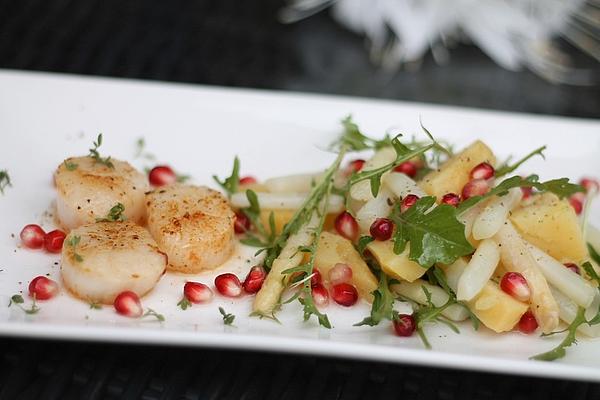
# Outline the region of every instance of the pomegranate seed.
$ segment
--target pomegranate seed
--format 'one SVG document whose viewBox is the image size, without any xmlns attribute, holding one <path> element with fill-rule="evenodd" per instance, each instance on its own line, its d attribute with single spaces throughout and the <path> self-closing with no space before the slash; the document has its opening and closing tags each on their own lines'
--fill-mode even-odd
<svg viewBox="0 0 600 400">
<path fill-rule="evenodd" d="M 386 218 L 377 218 L 373 223 L 370 228 L 370 232 L 371 236 L 380 241 L 385 241 L 390 239 L 393 233 L 394 225 L 392 221 Z"/>
<path fill-rule="evenodd" d="M 313 273 L 311 277 L 311 287 L 317 286 L 318 285 L 322 283 L 322 277 L 320 271 L 317 269 L 313 269 Z"/>
<path fill-rule="evenodd" d="M 177 177 L 174 171 L 168 166 L 162 166 L 157 166 L 153 168 L 149 173 L 149 181 L 152 186 L 158 187 L 168 185 L 177 182 Z"/>
<path fill-rule="evenodd" d="M 359 172 L 364 167 L 365 161 L 366 160 L 359 159 L 355 159 L 357 160 L 350 161 L 347 166 L 345 171 L 347 176 L 353 174 L 351 173 Z"/>
<path fill-rule="evenodd" d="M 252 294 L 256 293 L 260 290 L 267 275 L 265 270 L 260 264 L 251 268 L 242 285 L 244 290 L 248 293 Z"/>
<path fill-rule="evenodd" d="M 597 192 L 600 190 L 600 184 L 597 179 L 591 178 L 585 177 L 587 178 L 582 178 L 580 182 L 580 185 L 584 187 L 586 191 L 586 193 L 588 193 L 592 191 Z"/>
<path fill-rule="evenodd" d="M 61 252 L 66 234 L 60 230 L 54 230 L 49 232 L 45 235 L 44 242 L 45 249 L 49 252 L 53 253 L 57 253 Z"/>
<path fill-rule="evenodd" d="M 346 283 L 351 281 L 353 276 L 352 270 L 348 264 L 341 263 L 337 263 L 329 272 L 329 279 L 330 283 L 334 285 L 340 283 Z"/>
<path fill-rule="evenodd" d="M 358 298 L 358 293 L 355 287 L 348 283 L 340 283 L 332 286 L 332 297 L 335 302 L 343 306 L 348 307 L 352 306 L 357 302 Z"/>
<path fill-rule="evenodd" d="M 246 185 L 255 184 L 257 183 L 257 179 L 251 176 L 246 176 L 239 179 L 239 184 L 242 185 Z"/>
<path fill-rule="evenodd" d="M 223 295 L 229 297 L 239 297 L 242 293 L 242 285 L 237 276 L 233 274 L 229 273 L 225 273 L 220 275 L 216 277 L 214 282 L 218 292 Z"/>
<path fill-rule="evenodd" d="M 450 205 L 454 207 L 458 206 L 460 202 L 460 196 L 454 193 L 446 193 L 442 198 L 441 203 Z"/>
<path fill-rule="evenodd" d="M 33 224 L 29 224 L 24 227 L 20 233 L 21 241 L 24 246 L 31 249 L 39 249 L 43 247 L 45 242 L 45 237 L 46 233 L 44 231 L 39 225 Z"/>
<path fill-rule="evenodd" d="M 573 263 L 565 263 L 564 266 L 573 272 L 579 275 L 580 275 L 580 270 L 578 265 Z"/>
<path fill-rule="evenodd" d="M 198 282 L 189 281 L 185 283 L 183 291 L 185 298 L 192 303 L 198 304 L 202 303 L 206 303 L 212 300 L 213 296 L 212 290 L 206 285 Z"/>
<path fill-rule="evenodd" d="M 569 200 L 569 202 L 577 215 L 580 215 L 583 209 L 583 202 L 576 197 L 574 196 L 572 196 Z"/>
<path fill-rule="evenodd" d="M 59 289 L 58 284 L 54 281 L 44 276 L 38 276 L 30 282 L 28 289 L 29 289 L 29 295 L 37 300 L 47 300 L 53 297 L 58 293 Z"/>
<path fill-rule="evenodd" d="M 538 324 L 536 319 L 532 312 L 529 309 L 521 318 L 518 323 L 518 327 L 521 332 L 526 334 L 530 334 L 534 332 L 538 328 Z"/>
<path fill-rule="evenodd" d="M 533 193 L 533 188 L 531 187 L 521 187 L 521 190 L 523 194 L 523 199 L 527 199 L 531 197 Z"/>
<path fill-rule="evenodd" d="M 131 291 L 124 291 L 119 294 L 115 299 L 113 305 L 117 313 L 121 315 L 133 318 L 138 318 L 142 316 L 143 310 L 139 296 L 135 293 Z"/>
<path fill-rule="evenodd" d="M 495 171 L 493 166 L 486 162 L 484 162 L 479 164 L 472 169 L 470 173 L 471 180 L 482 179 L 486 180 L 491 178 L 495 175 Z"/>
<path fill-rule="evenodd" d="M 327 306 L 329 302 L 329 294 L 326 288 L 322 284 L 318 284 L 312 287 L 312 297 L 314 302 L 316 306 L 321 307 Z"/>
<path fill-rule="evenodd" d="M 502 278 L 500 284 L 502 290 L 516 299 L 525 302 L 529 300 L 531 293 L 530 289 L 525 279 L 520 273 L 514 272 L 507 272 Z"/>
<path fill-rule="evenodd" d="M 251 221 L 243 212 L 239 211 L 235 213 L 234 225 L 234 229 L 235 233 L 240 234 L 245 233 L 245 232 L 250 230 L 251 228 Z"/>
<path fill-rule="evenodd" d="M 337 216 L 334 223 L 335 228 L 338 234 L 347 239 L 354 241 L 357 237 L 359 233 L 359 229 L 358 224 L 355 218 L 351 214 L 346 211 L 344 211 Z"/>
<path fill-rule="evenodd" d="M 414 205 L 420 198 L 419 196 L 412 194 L 410 194 L 405 197 L 404 198 L 401 203 L 401 212 L 404 212 Z"/>
<path fill-rule="evenodd" d="M 490 187 L 488 183 L 485 179 L 475 179 L 470 181 L 463 187 L 462 194 L 462 198 L 465 200 L 472 197 L 477 196 L 481 196 L 485 194 L 489 191 Z"/>
<path fill-rule="evenodd" d="M 415 320 L 413 316 L 408 314 L 399 314 L 393 321 L 393 327 L 395 332 L 397 336 L 408 337 L 412 336 L 416 329 L 416 325 Z"/>
<path fill-rule="evenodd" d="M 402 163 L 395 167 L 393 171 L 396 172 L 403 173 L 409 177 L 413 178 L 416 176 L 418 169 L 415 163 L 414 163 L 410 161 L 406 161 Z"/>
</svg>

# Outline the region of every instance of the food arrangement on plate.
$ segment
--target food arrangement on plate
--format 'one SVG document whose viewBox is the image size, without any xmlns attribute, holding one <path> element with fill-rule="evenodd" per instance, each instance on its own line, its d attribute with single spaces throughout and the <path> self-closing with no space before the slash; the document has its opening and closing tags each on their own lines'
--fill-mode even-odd
<svg viewBox="0 0 600 400">
<path fill-rule="evenodd" d="M 14 295 L 10 304 L 32 314 L 39 312 L 39 301 L 50 301 L 62 288 L 93 307 L 112 304 L 117 313 L 132 318 L 151 316 L 162 322 L 165 318 L 155 310 L 143 308 L 141 298 L 153 289 L 164 273 L 191 274 L 195 277 L 182 287 L 181 309 L 206 306 L 214 297 L 212 286 L 220 295 L 229 297 L 254 296 L 250 317 L 277 320 L 278 311 L 294 300 L 302 304 L 304 321 L 314 319 L 324 328 L 333 328 L 326 312 L 330 301 L 349 308 L 360 301 L 371 304 L 371 312 L 356 326 L 389 324 L 396 335 L 403 337 L 417 334 L 428 348 L 427 324 L 442 323 L 458 333 L 458 325 L 470 319 L 473 329 L 486 329 L 498 334 L 517 330 L 527 334 L 564 334 L 564 340 L 554 349 L 533 358 L 550 361 L 562 357 L 577 338 L 600 336 L 600 255 L 600 232 L 586 221 L 591 202 L 598 191 L 598 181 L 588 177 L 575 184 L 565 177 L 542 182 L 537 175 L 521 176 L 514 173 L 532 157 L 543 156 L 544 146 L 513 162 L 499 162 L 490 147 L 478 140 L 457 152 L 424 129 L 425 140 L 408 139 L 400 135 L 374 139 L 366 136 L 350 118 L 343 119 L 343 132 L 330 148 L 334 162 L 325 171 L 270 178 L 260 182 L 251 176 L 240 177 L 240 162 L 236 157 L 231 175 L 223 179 L 214 176 L 222 191 L 188 184 L 168 166 L 157 166 L 148 171 L 148 178 L 127 162 L 100 155 L 101 134 L 87 156 L 66 158 L 55 171 L 57 229 L 47 233 L 38 225 L 26 225 L 20 233 L 23 246 L 61 254 L 62 285 L 44 276 L 32 277 L 29 287 L 30 306 L 21 295 Z M 243 279 L 225 270 L 212 282 L 201 282 L 202 272 L 216 270 L 230 258 L 238 242 L 255 247 L 260 263 L 251 267 Z M 224 323 L 232 324 L 235 317 L 219 307 Z M 355 151 L 366 159 L 351 158 Z"/>
</svg>

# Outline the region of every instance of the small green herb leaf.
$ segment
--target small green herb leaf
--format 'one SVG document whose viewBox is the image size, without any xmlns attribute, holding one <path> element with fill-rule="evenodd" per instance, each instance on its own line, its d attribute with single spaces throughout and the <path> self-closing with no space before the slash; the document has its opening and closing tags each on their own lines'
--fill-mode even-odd
<svg viewBox="0 0 600 400">
<path fill-rule="evenodd" d="M 575 318 L 571 323 L 567 329 L 567 335 L 559 345 L 553 349 L 547 352 L 531 357 L 531 359 L 542 361 L 553 361 L 561 358 L 566 355 L 566 348 L 570 347 L 571 345 L 576 343 L 576 334 L 578 327 L 586 323 L 587 323 L 585 316 L 585 310 L 583 307 L 579 307 L 578 311 Z"/>
<path fill-rule="evenodd" d="M 193 305 L 192 304 L 186 297 L 183 297 L 177 304 L 182 310 L 185 310 Z"/>
<path fill-rule="evenodd" d="M 22 296 L 22 295 L 17 294 L 12 296 L 11 295 L 11 299 L 8 305 L 8 307 L 9 307 L 14 304 L 15 305 L 25 312 L 25 313 L 29 315 L 36 314 L 41 309 L 37 306 L 35 296 L 33 297 L 31 307 L 29 308 L 23 308 L 24 300 Z"/>
<path fill-rule="evenodd" d="M 545 159 L 544 151 L 546 150 L 547 146 L 543 146 L 534 150 L 520 160 L 515 163 L 511 165 L 508 164 L 508 159 L 505 164 L 496 169 L 495 173 L 495 177 L 498 178 L 504 176 L 513 172 L 517 169 L 528 160 L 536 155 L 538 155 Z"/>
<path fill-rule="evenodd" d="M 373 237 L 369 236 L 361 236 L 357 243 L 356 248 L 360 255 L 363 255 L 368 245 L 375 240 Z"/>
<path fill-rule="evenodd" d="M 117 221 L 121 222 L 125 221 L 126 218 L 124 214 L 125 208 L 123 204 L 122 203 L 118 203 L 110 209 L 107 215 L 107 217 L 103 218 L 98 218 L 97 217 L 96 222 L 117 222 Z"/>
<path fill-rule="evenodd" d="M 165 321 L 165 317 L 161 314 L 158 313 L 154 310 L 150 308 L 149 307 L 144 315 L 142 315 L 142 318 L 150 316 L 151 317 L 155 317 L 159 322 L 163 322 Z"/>
<path fill-rule="evenodd" d="M 582 264 L 582 267 L 585 271 L 589 277 L 598 283 L 600 288 L 600 276 L 598 275 L 590 262 L 586 262 Z"/>
<path fill-rule="evenodd" d="M 24 302 L 24 300 L 22 296 L 20 295 L 13 295 L 11 298 L 11 303 L 18 304 L 23 304 Z M 9 308 L 11 304 L 9 302 Z"/>
<path fill-rule="evenodd" d="M 89 308 L 92 309 L 98 310 L 102 309 L 102 305 L 98 303 L 94 302 L 92 302 L 89 304 Z"/>
<path fill-rule="evenodd" d="M 341 121 L 344 131 L 342 135 L 331 145 L 331 148 L 340 147 L 344 147 L 351 151 L 360 151 L 370 149 L 377 149 L 391 145 L 391 140 L 389 136 L 386 135 L 385 139 L 379 140 L 373 139 L 363 134 L 360 130 L 357 124 L 353 121 L 351 116 L 349 115 Z"/>
<path fill-rule="evenodd" d="M 592 245 L 591 243 L 587 243 L 587 246 L 591 257 L 593 261 L 600 265 L 600 255 Z"/>
<path fill-rule="evenodd" d="M 213 178 L 218 185 L 226 192 L 229 197 L 238 191 L 239 183 L 240 162 L 237 156 L 234 158 L 234 162 L 232 172 L 230 176 L 221 181 L 215 174 Z"/>
<path fill-rule="evenodd" d="M 94 162 L 103 164 L 109 168 L 114 169 L 114 165 L 111 160 L 110 156 L 103 158 L 99 154 L 98 149 L 102 144 L 102 139 L 103 137 L 101 133 L 97 136 L 97 140 L 93 142 L 93 147 L 89 149 L 89 157 L 93 158 L 96 161 Z"/>
<path fill-rule="evenodd" d="M 219 307 L 219 311 L 222 316 L 223 322 L 226 325 L 232 325 L 235 319 L 235 315 L 228 313 L 221 307 Z"/>
<path fill-rule="evenodd" d="M 10 177 L 7 170 L 0 170 L 0 193 L 4 195 L 4 190 L 8 187 L 12 187 L 12 185 Z"/>
<path fill-rule="evenodd" d="M 393 312 L 394 296 L 389 288 L 389 283 L 386 274 L 381 270 L 379 278 L 379 284 L 377 289 L 372 292 L 373 296 L 373 301 L 370 316 L 363 319 L 361 322 L 354 324 L 354 326 L 360 326 L 364 325 L 373 326 L 377 325 L 384 319 L 393 320 Z"/>
<path fill-rule="evenodd" d="M 67 160 L 64 161 L 65 168 L 69 171 L 73 171 L 77 169 L 78 168 L 78 164 Z"/>
<path fill-rule="evenodd" d="M 79 243 L 80 243 L 81 237 L 77 235 L 73 235 L 68 238 L 65 242 L 65 244 L 73 249 L 73 257 L 76 262 L 83 262 L 83 257 L 79 254 L 77 253 L 76 249 Z"/>
</svg>

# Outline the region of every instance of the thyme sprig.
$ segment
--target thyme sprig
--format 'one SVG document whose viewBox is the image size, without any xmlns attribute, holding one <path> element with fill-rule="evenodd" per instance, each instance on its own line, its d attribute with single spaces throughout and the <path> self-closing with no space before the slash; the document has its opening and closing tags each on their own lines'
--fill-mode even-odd
<svg viewBox="0 0 600 400">
<path fill-rule="evenodd" d="M 143 314 L 141 318 L 149 317 L 153 317 L 157 319 L 156 320 L 160 322 L 164 322 L 165 321 L 165 317 L 161 314 L 150 308 L 147 308 L 146 312 Z"/>
<path fill-rule="evenodd" d="M 0 194 L 4 194 L 4 192 L 7 187 L 12 187 L 12 182 L 7 170 L 0 170 Z"/>
<path fill-rule="evenodd" d="M 126 220 L 126 218 L 124 214 L 125 208 L 123 204 L 119 202 L 114 206 L 110 209 L 106 217 L 102 218 L 98 218 L 97 217 L 96 222 L 122 222 Z"/>
<path fill-rule="evenodd" d="M 16 294 L 11 297 L 11 299 L 9 302 L 8 307 L 10 307 L 14 304 L 15 305 L 25 312 L 26 314 L 31 315 L 38 313 L 40 310 L 36 303 L 36 299 L 35 295 L 33 296 L 32 301 L 30 308 L 26 308 L 23 306 L 24 302 L 22 295 Z"/>
<path fill-rule="evenodd" d="M 224 325 L 229 325 L 230 327 L 233 323 L 235 319 L 235 315 L 226 312 L 223 307 L 218 307 L 219 311 L 222 316 L 223 321 Z"/>
<path fill-rule="evenodd" d="M 73 252 L 73 257 L 76 262 L 83 262 L 83 257 L 79 254 L 77 253 L 76 249 L 80 242 L 81 238 L 81 237 L 77 235 L 72 235 L 74 236 L 70 236 L 68 240 L 64 242 L 66 245 L 72 248 Z"/>
<path fill-rule="evenodd" d="M 103 136 L 101 132 L 97 138 L 97 140 L 93 142 L 93 147 L 89 149 L 89 154 L 88 156 L 94 159 L 96 163 L 99 163 L 103 164 L 109 168 L 114 169 L 114 165 L 111 160 L 110 156 L 104 158 L 100 156 L 98 149 L 102 144 Z"/>
</svg>

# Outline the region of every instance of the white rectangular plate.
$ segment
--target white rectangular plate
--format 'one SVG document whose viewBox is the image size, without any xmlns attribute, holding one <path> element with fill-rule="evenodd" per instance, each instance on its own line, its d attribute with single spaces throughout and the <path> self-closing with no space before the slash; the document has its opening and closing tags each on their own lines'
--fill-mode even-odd
<svg viewBox="0 0 600 400">
<path fill-rule="evenodd" d="M 527 164 L 525 172 L 538 172 L 542 178 L 599 174 L 600 122 L 493 112 L 418 104 L 313 95 L 216 88 L 16 72 L 0 70 L 0 169 L 8 169 L 14 184 L 0 200 L 0 334 L 14 336 L 253 349 L 312 354 L 531 375 L 600 381 L 600 343 L 583 338 L 562 361 L 551 363 L 528 361 L 528 357 L 552 348 L 560 338 L 529 337 L 516 333 L 497 335 L 483 329 L 474 333 L 468 323 L 461 324 L 461 334 L 454 334 L 443 325 L 426 328 L 434 350 L 424 350 L 418 337 L 404 339 L 393 336 L 389 323 L 373 328 L 352 326 L 370 311 L 366 303 L 347 309 L 332 304 L 326 309 L 335 329 L 319 328 L 313 320 L 304 324 L 298 303 L 286 305 L 279 315 L 281 323 L 249 317 L 251 296 L 233 301 L 219 296 L 210 304 L 181 311 L 176 305 L 186 278 L 211 283 L 216 273 L 233 272 L 242 278 L 251 263 L 252 249 L 239 249 L 235 257 L 215 273 L 190 276 L 167 274 L 143 303 L 165 315 L 166 323 L 132 320 L 116 315 L 110 306 L 98 311 L 62 292 L 57 299 L 42 303 L 38 315 L 28 316 L 16 307 L 7 307 L 11 295 L 26 291 L 29 279 L 47 273 L 59 282 L 59 257 L 19 248 L 18 232 L 26 223 L 40 223 L 48 230 L 54 225 L 47 213 L 53 200 L 52 172 L 69 155 L 84 155 L 99 132 L 104 132 L 103 154 L 132 161 L 139 169 L 151 164 L 143 159 L 133 159 L 136 139 L 144 137 L 149 151 L 178 170 L 193 176 L 193 182 L 212 185 L 211 174 L 228 175 L 234 155 L 240 155 L 243 173 L 263 177 L 325 168 L 334 156 L 322 150 L 340 131 L 339 120 L 351 112 L 367 133 L 378 136 L 390 128 L 409 134 L 421 135 L 419 120 L 436 136 L 463 145 L 479 137 L 487 142 L 501 158 L 513 153 L 520 157 L 541 144 L 548 144 L 546 163 L 540 157 Z M 219 305 L 236 315 L 235 326 L 226 328 L 217 309 Z M 598 206 L 593 210 L 592 221 L 600 222 Z"/>
</svg>

